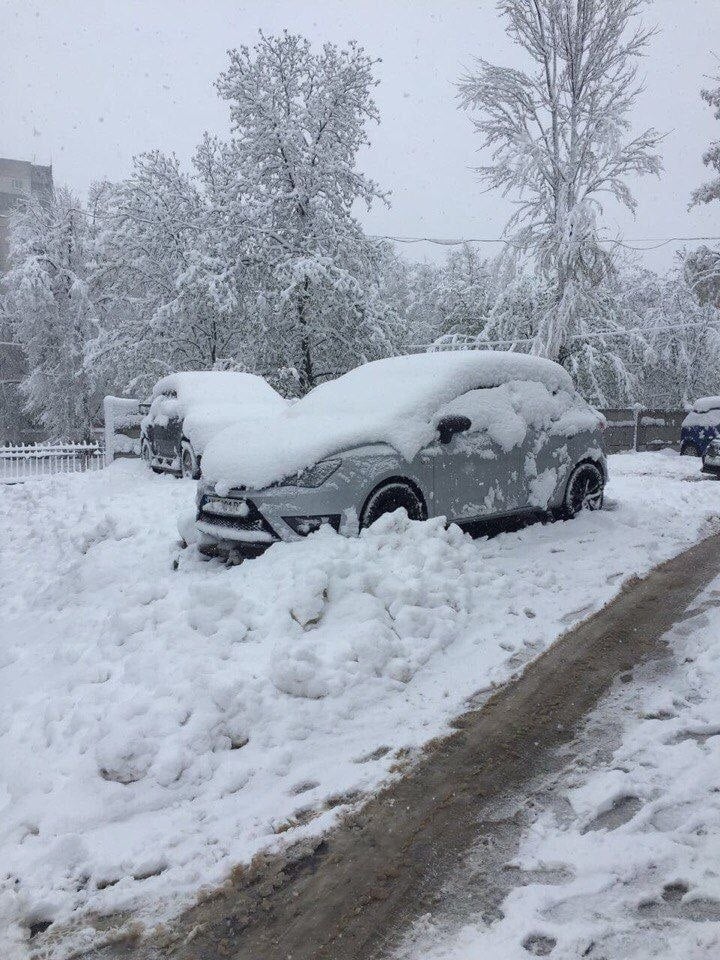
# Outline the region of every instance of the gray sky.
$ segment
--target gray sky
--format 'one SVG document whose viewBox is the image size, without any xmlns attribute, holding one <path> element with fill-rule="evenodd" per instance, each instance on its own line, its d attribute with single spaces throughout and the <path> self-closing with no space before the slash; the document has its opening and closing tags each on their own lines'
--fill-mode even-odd
<svg viewBox="0 0 720 960">
<path fill-rule="evenodd" d="M 316 42 L 358 39 L 373 56 L 380 57 L 376 97 L 383 122 L 371 131 L 372 146 L 362 158 L 362 168 L 393 194 L 390 210 L 379 207 L 363 220 L 371 233 L 452 237 L 499 237 L 510 208 L 499 196 L 482 193 L 471 167 L 479 162 L 478 142 L 468 117 L 457 109 L 453 82 L 478 56 L 501 62 L 518 62 L 491 0 L 165 0 L 0 0 L 0 97 L 4 108 L 0 136 L 0 155 L 53 163 L 55 178 L 83 194 L 92 180 L 102 177 L 117 179 L 128 173 L 132 154 L 158 146 L 188 161 L 204 129 L 224 133 L 228 131 L 227 109 L 214 94 L 213 81 L 226 64 L 226 48 L 255 41 L 259 27 L 267 32 L 300 31 Z M 606 222 L 628 238 L 720 234 L 720 205 L 687 212 L 689 194 L 708 175 L 700 159 L 711 138 L 720 138 L 720 126 L 698 96 L 708 74 L 720 71 L 712 53 L 720 54 L 720 0 L 652 0 L 646 17 L 661 29 L 643 66 L 648 85 L 633 118 L 637 127 L 653 125 L 669 134 L 663 146 L 665 175 L 633 184 L 639 203 L 638 218 L 608 208 Z M 673 260 L 671 247 L 646 256 L 651 265 L 662 266 Z M 402 248 L 407 255 L 437 257 L 437 249 L 421 245 Z"/>
</svg>

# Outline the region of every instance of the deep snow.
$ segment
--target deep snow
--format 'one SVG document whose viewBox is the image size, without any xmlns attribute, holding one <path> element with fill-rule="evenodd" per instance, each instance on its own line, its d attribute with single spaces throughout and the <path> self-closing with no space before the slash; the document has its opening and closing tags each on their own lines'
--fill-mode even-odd
<svg viewBox="0 0 720 960">
<path fill-rule="evenodd" d="M 99 474 L 55 478 L 0 489 L 0 592 L 3 614 L 0 720 L 0 917 L 5 917 L 16 955 L 23 956 L 31 922 L 75 923 L 74 943 L 90 942 L 94 933 L 82 918 L 87 911 L 134 910 L 141 919 L 167 916 L 258 850 L 326 827 L 340 808 L 376 788 L 397 761 L 445 729 L 469 697 L 504 680 L 574 623 L 604 604 L 629 576 L 645 571 L 695 540 L 720 513 L 720 485 L 699 475 L 699 461 L 666 454 L 613 456 L 607 511 L 478 542 L 435 521 L 417 525 L 396 514 L 354 540 L 323 531 L 301 543 L 276 545 L 259 560 L 230 569 L 177 548 L 176 516 L 191 507 L 195 484 L 146 473 L 138 462 L 119 462 Z"/>
</svg>

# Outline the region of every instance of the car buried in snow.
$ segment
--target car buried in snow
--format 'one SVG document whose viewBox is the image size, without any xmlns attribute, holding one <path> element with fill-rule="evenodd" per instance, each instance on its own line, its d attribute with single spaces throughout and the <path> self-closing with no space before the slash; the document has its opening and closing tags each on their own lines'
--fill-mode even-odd
<svg viewBox="0 0 720 960">
<path fill-rule="evenodd" d="M 456 351 L 402 356 L 367 363 L 334 380 L 320 385 L 280 413 L 222 431 L 207 444 L 197 496 L 196 527 L 200 552 L 236 560 L 259 555 L 275 542 L 299 540 L 326 524 L 345 535 L 354 535 L 386 514 L 403 507 L 413 521 L 439 516 L 466 529 L 548 514 L 570 518 L 582 510 L 600 510 L 608 472 L 603 447 L 604 418 L 579 396 L 568 373 L 554 362 L 521 354 L 486 351 Z"/>
<path fill-rule="evenodd" d="M 697 399 L 681 425 L 680 449 L 681 455 L 686 456 L 704 457 L 708 444 L 716 438 L 720 437 L 720 396 L 711 396 Z"/>
<path fill-rule="evenodd" d="M 210 438 L 225 428 L 242 420 L 271 414 L 284 408 L 286 401 L 261 377 L 242 372 L 224 371 L 192 371 L 177 373 L 164 377 L 155 384 L 149 404 L 141 405 L 142 418 L 140 441 L 141 456 L 156 473 L 167 472 L 197 479 L 200 474 L 201 457 Z"/>
</svg>

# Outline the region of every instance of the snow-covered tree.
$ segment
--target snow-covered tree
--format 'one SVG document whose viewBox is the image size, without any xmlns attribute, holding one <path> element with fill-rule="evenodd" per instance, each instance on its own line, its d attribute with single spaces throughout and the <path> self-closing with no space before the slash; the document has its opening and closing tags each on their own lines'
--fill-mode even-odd
<svg viewBox="0 0 720 960">
<path fill-rule="evenodd" d="M 96 309 L 92 299 L 90 280 L 92 268 L 92 231 L 86 211 L 78 199 L 65 189 L 59 188 L 48 203 L 33 198 L 10 214 L 10 270 L 3 279 L 4 310 L 16 340 L 24 348 L 29 372 L 21 384 L 28 410 L 54 439 L 91 439 L 92 418 L 97 413 L 98 401 L 84 362 L 85 345 L 92 336 Z"/>
<path fill-rule="evenodd" d="M 248 232 L 247 264 L 263 274 L 261 302 L 257 305 L 264 331 L 262 365 L 268 369 L 295 369 L 301 391 L 360 362 L 392 352 L 400 332 L 398 318 L 383 301 L 377 284 L 383 249 L 366 237 L 352 210 L 356 202 L 369 206 L 383 195 L 377 185 L 356 169 L 358 151 L 368 143 L 366 125 L 379 119 L 373 97 L 373 60 L 354 42 L 343 49 L 327 43 L 316 53 L 305 38 L 286 33 L 278 37 L 261 35 L 257 46 L 230 51 L 230 64 L 217 83 L 219 93 L 229 104 L 233 130 L 232 142 L 218 151 L 224 167 L 231 166 L 226 207 L 235 224 Z"/>
<path fill-rule="evenodd" d="M 626 319 L 627 327 L 642 329 L 641 339 L 647 344 L 647 351 L 640 357 L 626 356 L 626 365 L 634 368 L 637 381 L 635 399 L 649 407 L 674 408 L 691 402 L 699 396 L 717 392 L 717 372 L 720 365 L 720 310 L 710 302 L 701 302 L 688 277 L 682 257 L 676 267 L 663 277 L 647 269 L 636 269 L 624 272 L 618 278 L 617 300 Z M 629 338 L 622 337 L 621 349 L 628 350 Z"/>
<path fill-rule="evenodd" d="M 692 196 L 692 204 L 705 204 L 720 199 L 720 139 L 711 143 L 708 149 L 703 156 L 703 163 L 713 171 L 714 175 L 710 180 L 695 191 Z M 720 84 L 716 88 L 702 90 L 701 95 L 703 99 L 714 111 L 715 118 L 720 121 Z"/>
<path fill-rule="evenodd" d="M 682 260 L 686 279 L 698 298 L 701 304 L 710 304 L 720 308 L 720 251 L 703 245 L 695 250 L 684 254 Z"/>
<path fill-rule="evenodd" d="M 155 151 L 135 157 L 132 175 L 120 184 L 100 184 L 91 191 L 91 205 L 98 208 L 103 227 L 98 238 L 94 279 L 102 315 L 101 329 L 88 351 L 94 369 L 112 369 L 121 382 L 134 389 L 147 389 L 159 376 L 176 369 L 209 369 L 219 360 L 240 355 L 243 343 L 236 300 L 228 305 L 222 284 L 216 282 L 226 268 L 222 252 L 217 250 L 213 213 L 202 181 L 182 171 L 177 158 Z"/>
<path fill-rule="evenodd" d="M 704 246 L 685 256 L 685 267 L 687 276 L 702 303 L 712 303 L 720 307 L 720 251 Z M 720 139 L 712 142 L 703 156 L 703 162 L 715 175 L 692 194 L 691 206 L 709 203 L 720 200 Z M 702 90 L 701 95 L 706 103 L 713 108 L 715 118 L 720 121 L 720 84 L 716 88 Z"/>
<path fill-rule="evenodd" d="M 653 32 L 633 23 L 648 0 L 500 0 L 499 6 L 509 37 L 522 49 L 530 65 L 524 70 L 479 61 L 478 70 L 459 83 L 461 102 L 476 115 L 474 123 L 492 160 L 479 170 L 482 183 L 512 198 L 518 206 L 506 229 L 514 249 L 530 256 L 554 292 L 540 321 L 532 350 L 572 366 L 609 362 L 609 370 L 587 374 L 596 382 L 617 369 L 618 355 L 607 356 L 602 340 L 587 341 L 583 335 L 601 333 L 606 322 L 611 333 L 617 332 L 603 285 L 612 272 L 612 257 L 598 240 L 600 198 L 607 194 L 634 212 L 635 202 L 627 182 L 631 176 L 660 173 L 661 163 L 655 152 L 661 136 L 652 128 L 633 137 L 628 117 L 640 91 L 637 76 L 638 59 L 643 53 Z"/>
</svg>

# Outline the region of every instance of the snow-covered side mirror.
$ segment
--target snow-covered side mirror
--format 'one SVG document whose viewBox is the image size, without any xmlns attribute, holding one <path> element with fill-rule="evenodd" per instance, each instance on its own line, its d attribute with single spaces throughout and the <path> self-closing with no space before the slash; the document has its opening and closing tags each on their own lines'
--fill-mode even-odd
<svg viewBox="0 0 720 960">
<path fill-rule="evenodd" d="M 438 423 L 437 427 L 441 444 L 448 444 L 456 434 L 465 432 L 471 428 L 471 421 L 468 417 L 461 415 L 453 414 L 442 417 Z"/>
</svg>

